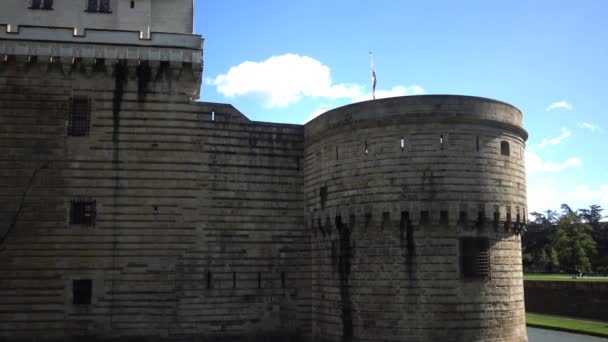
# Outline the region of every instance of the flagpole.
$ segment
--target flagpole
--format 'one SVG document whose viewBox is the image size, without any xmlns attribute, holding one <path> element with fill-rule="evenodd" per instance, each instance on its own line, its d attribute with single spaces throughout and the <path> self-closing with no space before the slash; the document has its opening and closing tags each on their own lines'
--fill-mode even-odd
<svg viewBox="0 0 608 342">
<path fill-rule="evenodd" d="M 370 50 L 370 57 L 371 73 L 372 93 L 372 99 L 375 100 L 375 96 L 376 80 L 376 75 L 373 60 L 373 52 L 374 51 Z"/>
</svg>

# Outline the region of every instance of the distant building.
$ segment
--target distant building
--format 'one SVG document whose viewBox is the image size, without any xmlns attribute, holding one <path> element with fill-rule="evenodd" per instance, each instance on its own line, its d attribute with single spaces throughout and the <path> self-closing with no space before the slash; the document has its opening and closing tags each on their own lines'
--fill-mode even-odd
<svg viewBox="0 0 608 342">
<path fill-rule="evenodd" d="M 175 341 L 224 339 L 366 341 L 526 341 L 519 232 L 527 217 L 524 157 L 525 139 L 521 112 L 508 104 L 483 98 L 445 95 L 400 97 L 359 103 L 332 110 L 303 126 L 251 121 L 230 105 L 192 101 L 198 98 L 202 71 L 202 37 L 192 34 L 193 1 L 124 0 L 3 0 L 0 11 L 0 340 L 122 339 L 131 337 Z"/>
</svg>

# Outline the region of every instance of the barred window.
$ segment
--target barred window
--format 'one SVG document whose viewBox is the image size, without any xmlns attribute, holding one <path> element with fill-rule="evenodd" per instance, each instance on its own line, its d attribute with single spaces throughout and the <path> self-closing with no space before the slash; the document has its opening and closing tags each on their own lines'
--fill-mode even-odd
<svg viewBox="0 0 608 342">
<path fill-rule="evenodd" d="M 100 0 L 99 11 L 100 12 L 105 13 L 109 13 L 110 11 L 110 5 L 109 0 Z"/>
<path fill-rule="evenodd" d="M 92 279 L 79 279 L 77 280 L 73 280 L 72 286 L 73 304 L 76 305 L 91 305 L 92 289 Z"/>
<path fill-rule="evenodd" d="M 97 4 L 98 0 L 88 0 L 87 5 L 87 11 L 90 12 L 97 12 Z"/>
<path fill-rule="evenodd" d="M 52 10 L 53 5 L 53 1 L 51 0 L 32 0 L 31 3 L 30 9 L 35 9 Z"/>
<path fill-rule="evenodd" d="M 461 238 L 460 241 L 461 267 L 461 271 L 463 279 L 488 279 L 490 276 L 490 262 L 489 241 L 485 238 Z"/>
<path fill-rule="evenodd" d="M 96 201 L 88 198 L 79 198 L 71 201 L 70 212 L 70 224 L 75 225 L 93 226 L 95 224 L 96 212 Z"/>
<path fill-rule="evenodd" d="M 87 3 L 87 7 L 86 12 L 90 12 L 111 13 L 110 4 L 110 0 L 88 0 Z"/>
<path fill-rule="evenodd" d="M 90 114 L 91 108 L 90 101 L 87 97 L 81 96 L 73 97 L 71 101 L 68 122 L 68 136 L 88 136 L 90 129 Z"/>
</svg>

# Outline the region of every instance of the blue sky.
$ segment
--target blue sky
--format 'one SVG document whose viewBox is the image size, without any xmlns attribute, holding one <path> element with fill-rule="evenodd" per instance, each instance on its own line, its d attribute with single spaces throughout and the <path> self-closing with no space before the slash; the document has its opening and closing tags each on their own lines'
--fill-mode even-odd
<svg viewBox="0 0 608 342">
<path fill-rule="evenodd" d="M 374 61 L 378 82 L 376 95 L 380 97 L 419 94 L 458 94 L 488 97 L 513 104 L 524 112 L 524 124 L 530 135 L 527 145 L 527 156 L 529 212 L 556 209 L 564 202 L 577 209 L 600 203 L 608 211 L 608 164 L 606 139 L 608 134 L 608 61 L 608 1 L 540 1 L 452 1 L 360 0 L 304 1 L 246 0 L 212 1 L 196 0 L 195 31 L 205 37 L 204 54 L 205 65 L 201 101 L 230 103 L 253 120 L 302 124 L 311 117 L 331 108 L 371 98 L 369 49 L 374 50 Z"/>
</svg>

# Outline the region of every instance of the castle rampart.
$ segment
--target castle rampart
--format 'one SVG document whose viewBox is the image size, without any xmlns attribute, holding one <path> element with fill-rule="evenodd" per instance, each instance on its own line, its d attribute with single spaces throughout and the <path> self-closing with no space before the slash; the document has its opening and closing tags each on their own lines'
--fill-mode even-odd
<svg viewBox="0 0 608 342">
<path fill-rule="evenodd" d="M 83 16 L 108 15 L 83 27 L 73 23 L 52 26 L 32 25 L 28 20 L 39 17 L 52 24 L 53 13 L 61 17 L 69 2 L 55 1 L 54 10 L 9 6 L 28 18 L 10 23 L 0 15 L 0 290 L 0 339 L 15 340 L 117 339 L 142 338 L 149 340 L 223 340 L 440 341 L 526 341 L 519 233 L 527 216 L 523 151 L 527 134 L 522 128 L 522 112 L 507 104 L 483 98 L 444 95 L 403 97 L 357 103 L 330 111 L 302 126 L 251 121 L 230 104 L 197 102 L 202 73 L 202 37 L 191 34 L 191 0 L 172 10 L 163 0 L 135 1 L 162 30 L 142 30 L 104 21 L 127 14 L 129 1 L 109 1 L 116 13 L 78 13 Z M 154 16 L 155 7 L 164 19 L 190 17 L 183 27 L 170 27 Z"/>
<path fill-rule="evenodd" d="M 331 340 L 347 337 L 364 340 L 382 337 L 388 340 L 441 340 L 462 341 L 483 340 L 526 341 L 519 232 L 525 223 L 526 200 L 523 149 L 527 134 L 521 127 L 521 113 L 512 106 L 492 100 L 471 97 L 434 95 L 386 99 L 350 105 L 328 112 L 305 126 L 304 190 L 306 197 L 307 225 L 313 237 L 313 333 Z M 468 256 L 471 249 L 476 250 L 477 256 Z"/>
</svg>

